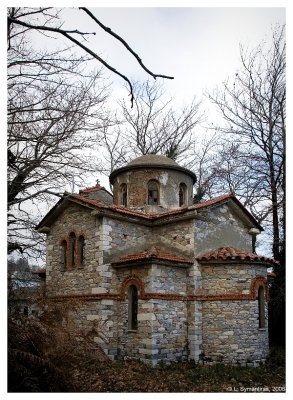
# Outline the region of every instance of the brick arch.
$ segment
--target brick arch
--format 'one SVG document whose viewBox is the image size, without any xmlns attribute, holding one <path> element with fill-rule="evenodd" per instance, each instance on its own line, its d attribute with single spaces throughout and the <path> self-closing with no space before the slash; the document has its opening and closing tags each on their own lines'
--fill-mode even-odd
<svg viewBox="0 0 293 400">
<path fill-rule="evenodd" d="M 74 229 L 70 229 L 72 230 L 69 230 L 68 236 L 69 238 L 71 234 L 73 234 L 77 237 L 78 236 L 78 232 Z"/>
<path fill-rule="evenodd" d="M 252 281 L 250 291 L 251 295 L 253 300 L 256 300 L 259 287 L 262 286 L 263 286 L 265 293 L 265 297 L 267 301 L 269 300 L 269 296 L 268 283 L 266 278 L 262 276 L 256 276 Z"/>
<path fill-rule="evenodd" d="M 68 246 L 68 238 L 69 237 L 65 236 L 61 238 L 59 243 L 60 245 L 61 247 L 64 241 L 65 242 L 66 242 Z"/>
<path fill-rule="evenodd" d="M 120 294 L 120 298 L 123 299 L 125 298 L 125 294 L 127 289 L 130 285 L 135 285 L 139 290 L 139 297 L 142 298 L 143 298 L 145 292 L 144 287 L 144 283 L 138 276 L 134 275 L 128 275 L 123 281 L 121 285 Z"/>
</svg>

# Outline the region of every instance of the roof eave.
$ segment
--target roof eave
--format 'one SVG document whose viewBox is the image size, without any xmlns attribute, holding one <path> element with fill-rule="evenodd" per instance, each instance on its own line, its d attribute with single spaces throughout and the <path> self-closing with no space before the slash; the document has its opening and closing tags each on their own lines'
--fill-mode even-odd
<svg viewBox="0 0 293 400">
<path fill-rule="evenodd" d="M 113 181 L 114 179 L 118 174 L 132 170 L 143 169 L 162 169 L 166 170 L 169 169 L 174 170 L 185 173 L 191 177 L 193 181 L 193 184 L 196 183 L 197 179 L 195 174 L 191 171 L 183 167 L 175 165 L 154 164 L 144 165 L 146 164 L 136 164 L 134 165 L 129 165 L 119 168 L 115 170 L 110 174 L 109 179 L 109 180 L 111 184 L 115 183 Z"/>
<path fill-rule="evenodd" d="M 193 261 L 191 261 L 185 260 L 187 261 L 172 260 L 155 257 L 146 257 L 144 258 L 138 259 L 113 262 L 111 264 L 112 267 L 117 268 L 138 267 L 144 265 L 149 265 L 153 264 L 166 265 L 179 267 L 184 268 L 190 267 L 193 263 Z"/>
</svg>

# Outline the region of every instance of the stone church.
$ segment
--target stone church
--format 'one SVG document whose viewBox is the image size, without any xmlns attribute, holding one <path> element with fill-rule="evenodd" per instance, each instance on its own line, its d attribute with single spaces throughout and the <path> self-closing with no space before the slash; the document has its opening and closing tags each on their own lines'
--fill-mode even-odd
<svg viewBox="0 0 293 400">
<path fill-rule="evenodd" d="M 76 316 L 78 325 L 86 327 L 95 320 L 104 331 L 95 338 L 110 359 L 140 359 L 154 365 L 159 361 L 192 360 L 211 363 L 218 362 L 246 365 L 257 365 L 265 360 L 268 353 L 268 330 L 267 309 L 268 295 L 267 268 L 273 265 L 274 260 L 256 254 L 253 248 L 256 236 L 263 229 L 233 194 L 226 194 L 198 204 L 193 204 L 193 186 L 196 181 L 194 173 L 182 167 L 169 158 L 159 155 L 146 155 L 137 158 L 111 173 L 110 182 L 113 186 L 113 195 L 100 185 L 82 190 L 77 194 L 66 193 L 39 223 L 37 230 L 47 235 L 46 289 L 47 296 L 57 300 L 76 299 L 80 306 Z"/>
</svg>

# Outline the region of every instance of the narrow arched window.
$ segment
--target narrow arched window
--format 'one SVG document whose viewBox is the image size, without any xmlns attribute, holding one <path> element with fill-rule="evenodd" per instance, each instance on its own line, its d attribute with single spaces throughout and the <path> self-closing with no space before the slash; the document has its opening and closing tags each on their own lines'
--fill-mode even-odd
<svg viewBox="0 0 293 400">
<path fill-rule="evenodd" d="M 120 200 L 120 205 L 125 206 L 123 207 L 127 207 L 127 185 L 124 183 L 120 185 L 120 194 L 119 192 Z"/>
<path fill-rule="evenodd" d="M 135 285 L 131 285 L 128 289 L 128 329 L 131 330 L 137 330 L 137 324 L 138 304 L 138 291 L 136 286 Z"/>
<path fill-rule="evenodd" d="M 179 207 L 185 206 L 187 203 L 187 187 L 185 183 L 180 183 L 179 188 Z"/>
<path fill-rule="evenodd" d="M 67 250 L 68 252 L 67 245 L 67 241 L 65 240 L 64 239 L 61 243 L 61 261 L 63 269 L 66 270 L 67 266 Z"/>
<path fill-rule="evenodd" d="M 265 296 L 264 287 L 262 286 L 260 286 L 258 290 L 258 314 L 259 324 L 259 328 L 265 328 Z"/>
<path fill-rule="evenodd" d="M 69 236 L 70 242 L 70 266 L 73 270 L 74 266 L 75 268 L 76 256 L 75 252 L 76 253 L 75 249 L 76 245 L 76 237 L 75 233 L 71 232 Z"/>
<path fill-rule="evenodd" d="M 78 241 L 79 259 L 79 263 L 80 267 L 84 266 L 85 260 L 85 240 L 84 236 L 80 235 Z"/>
<path fill-rule="evenodd" d="M 159 186 L 158 182 L 154 180 L 150 180 L 148 183 L 148 205 L 158 205 L 159 203 Z"/>
</svg>

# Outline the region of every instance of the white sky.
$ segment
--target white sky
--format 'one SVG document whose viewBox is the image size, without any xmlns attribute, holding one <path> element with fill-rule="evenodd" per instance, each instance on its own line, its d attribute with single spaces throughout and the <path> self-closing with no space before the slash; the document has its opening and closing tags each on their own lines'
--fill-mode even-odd
<svg viewBox="0 0 293 400">
<path fill-rule="evenodd" d="M 201 97 L 203 89 L 211 89 L 228 77 L 234 75 L 239 65 L 239 43 L 253 48 L 267 36 L 270 37 L 270 28 L 277 23 L 285 23 L 285 8 L 228 8 L 222 7 L 216 8 L 188 7 L 180 8 L 176 7 L 124 8 L 115 8 L 92 7 L 91 11 L 102 22 L 124 38 L 132 48 L 142 59 L 144 63 L 152 72 L 174 76 L 174 80 L 164 79 L 165 89 L 175 100 L 178 105 L 190 102 L 194 96 Z M 67 23 L 64 27 L 76 27 L 84 31 L 90 32 L 95 31 L 97 35 L 89 37 L 88 45 L 105 59 L 111 65 L 130 78 L 136 80 L 143 81 L 149 77 L 141 68 L 132 55 L 115 39 L 104 32 L 82 11 L 75 9 L 67 9 Z M 117 83 L 117 96 L 128 96 L 122 86 L 124 81 L 109 72 L 110 79 Z"/>
<path fill-rule="evenodd" d="M 285 23 L 286 11 L 284 7 L 240 7 L 236 8 L 224 7 L 149 7 L 99 8 L 90 7 L 91 12 L 107 26 L 122 37 L 142 59 L 145 65 L 154 73 L 174 76 L 174 80 L 162 79 L 158 78 L 159 82 L 164 82 L 164 86 L 167 96 L 172 96 L 176 105 L 180 107 L 191 102 L 194 97 L 198 100 L 204 99 L 203 109 L 208 109 L 206 122 L 211 123 L 217 118 L 208 101 L 204 98 L 203 93 L 206 89 L 211 91 L 224 80 L 229 77 L 233 77 L 240 65 L 239 47 L 240 43 L 252 49 L 262 41 L 271 39 L 271 27 Z M 110 36 L 97 26 L 93 20 L 82 11 L 77 9 L 68 9 L 65 14 L 67 19 L 64 28 L 75 28 L 89 32 L 96 32 L 96 36 L 89 36 L 87 46 L 94 50 L 111 65 L 132 80 L 144 81 L 152 78 L 144 72 L 131 54 L 114 38 Z M 128 99 L 128 91 L 124 86 L 123 79 L 106 70 L 107 75 L 113 83 L 114 90 L 111 99 L 115 104 L 115 99 Z M 108 187 L 108 177 L 101 175 L 97 175 L 104 186 Z M 89 182 L 89 187 L 95 183 L 95 178 Z"/>
</svg>

